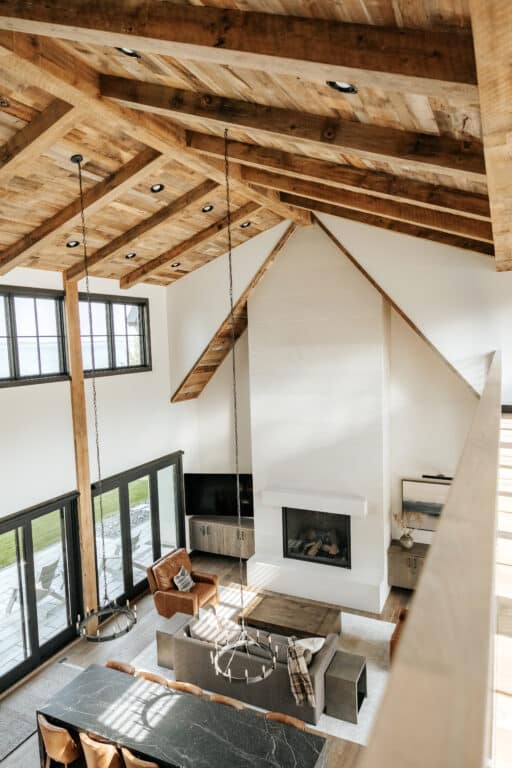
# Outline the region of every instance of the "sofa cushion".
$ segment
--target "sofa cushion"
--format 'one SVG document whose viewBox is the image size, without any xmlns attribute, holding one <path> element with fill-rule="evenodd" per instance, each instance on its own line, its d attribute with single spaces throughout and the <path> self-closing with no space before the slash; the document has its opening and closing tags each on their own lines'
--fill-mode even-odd
<svg viewBox="0 0 512 768">
<path fill-rule="evenodd" d="M 153 566 L 153 572 L 156 583 L 159 590 L 164 591 L 175 588 L 173 580 L 183 566 L 190 572 L 192 569 L 190 559 L 185 549 L 181 549 L 176 552 L 173 552 Z"/>
<path fill-rule="evenodd" d="M 240 626 L 235 622 L 228 619 L 222 619 L 211 612 L 190 623 L 188 628 L 190 636 L 196 639 L 209 643 L 221 645 L 234 641 L 240 633 Z"/>
<path fill-rule="evenodd" d="M 288 637 L 270 633 L 271 643 L 273 653 L 277 647 L 276 657 L 278 662 L 286 665 L 288 661 Z M 259 636 L 262 646 L 256 645 L 250 645 L 249 650 L 250 654 L 256 656 L 267 659 L 269 654 L 265 651 L 265 647 L 269 633 L 259 629 Z M 251 627 L 247 627 L 248 633 L 252 638 L 256 640 L 258 630 Z M 309 665 L 312 659 L 312 653 L 308 650 L 303 654 L 307 664 Z"/>
<path fill-rule="evenodd" d="M 193 587 L 195 583 L 190 573 L 183 565 L 175 576 L 174 575 L 173 581 L 177 588 L 181 592 L 189 592 Z"/>
</svg>

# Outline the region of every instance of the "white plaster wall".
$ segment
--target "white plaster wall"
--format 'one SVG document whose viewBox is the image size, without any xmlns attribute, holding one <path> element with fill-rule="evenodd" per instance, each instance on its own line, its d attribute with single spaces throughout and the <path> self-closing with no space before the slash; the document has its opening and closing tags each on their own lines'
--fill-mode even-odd
<svg viewBox="0 0 512 768">
<path fill-rule="evenodd" d="M 388 318 L 380 296 L 316 227 L 298 231 L 286 245 L 272 269 L 253 294 L 249 303 L 249 345 L 252 451 L 255 498 L 256 555 L 248 564 L 251 583 L 261 583 L 280 591 L 371 610 L 379 610 L 387 592 L 385 555 L 390 508 L 386 500 L 385 455 L 387 451 L 385 422 Z M 352 570 L 282 559 L 281 509 L 263 505 L 258 494 L 265 488 L 277 486 L 299 490 L 351 493 L 368 498 L 368 518 L 352 520 Z"/>
<path fill-rule="evenodd" d="M 167 290 L 167 302 L 171 380 L 171 393 L 175 390 L 207 345 L 229 311 L 228 274 L 228 259 L 225 255 L 214 260 L 171 285 Z M 203 472 L 234 472 L 233 421 L 233 402 L 231 378 L 232 359 L 230 354 L 217 371 L 198 399 L 185 403 L 195 410 L 187 423 L 195 423 L 195 451 L 184 456 L 184 471 Z M 288 226 L 286 221 L 233 250 L 233 289 L 235 303 L 243 291 Z M 236 344 L 235 357 L 237 362 L 240 465 L 241 472 L 251 472 L 251 443 L 249 409 L 247 340 L 244 334 Z M 171 414 L 184 404 L 171 404 Z"/>
<path fill-rule="evenodd" d="M 363 224 L 321 214 L 320 218 L 451 363 L 481 392 L 491 353 L 498 348 L 502 350 L 503 374 L 503 402 L 512 404 L 512 272 L 496 273 L 493 258 L 484 255 L 376 228 Z"/>
<path fill-rule="evenodd" d="M 399 315 L 392 311 L 391 324 L 391 393 L 390 412 L 391 434 L 391 486 L 393 522 L 392 530 L 394 538 L 401 535 L 394 519 L 401 509 L 401 479 L 406 478 L 420 479 L 422 474 L 437 474 L 454 475 L 478 400 L 470 390 L 431 348 L 418 337 Z M 418 541 L 429 543 L 432 539 L 432 533 L 414 531 L 413 536 Z"/>
<path fill-rule="evenodd" d="M 187 402 L 171 411 L 169 404 L 170 390 L 165 289 L 151 286 L 136 286 L 129 292 L 135 296 L 149 297 L 153 371 L 97 378 L 103 476 L 107 476 L 178 449 L 185 449 L 189 455 L 195 451 L 195 422 L 188 416 L 192 411 Z M 69 383 L 59 382 L 0 389 L 0 479 L 2 487 L 0 515 L 4 516 L 74 489 L 76 485 Z M 5 284 L 62 289 L 61 274 L 25 269 L 17 269 L 0 279 Z M 86 382 L 92 479 L 97 477 L 92 429 L 91 380 Z M 121 292 L 114 281 L 91 278 L 91 290 L 100 293 L 116 294 Z"/>
</svg>

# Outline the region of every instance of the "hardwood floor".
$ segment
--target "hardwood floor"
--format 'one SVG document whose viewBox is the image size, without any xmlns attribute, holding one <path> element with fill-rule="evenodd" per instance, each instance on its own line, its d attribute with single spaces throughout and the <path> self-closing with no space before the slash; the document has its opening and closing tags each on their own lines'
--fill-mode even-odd
<svg viewBox="0 0 512 768">
<path fill-rule="evenodd" d="M 63 663 L 84 668 L 93 663 L 101 664 L 113 657 L 122 661 L 130 662 L 154 640 L 154 607 L 151 595 L 146 594 L 137 601 L 138 622 L 135 628 L 128 634 L 116 640 L 115 643 L 93 644 L 83 640 L 77 640 L 48 662 L 45 668 L 50 668 L 58 663 Z M 195 569 L 219 574 L 220 584 L 227 586 L 239 581 L 239 565 L 237 559 L 200 553 L 196 553 L 191 556 Z M 327 735 L 330 744 L 327 768 L 355 768 L 363 746 Z M 39 759 L 37 738 L 35 734 L 1 762 L 2 768 L 36 768 L 39 764 Z M 399 610 L 409 602 L 411 593 L 406 590 L 393 589 L 381 614 L 374 614 L 347 609 L 340 606 L 329 605 L 329 607 L 341 608 L 345 611 L 388 621 L 395 621 Z M 37 680 L 38 671 L 18 685 L 28 689 Z M 6 701 L 11 692 L 4 697 Z"/>
</svg>

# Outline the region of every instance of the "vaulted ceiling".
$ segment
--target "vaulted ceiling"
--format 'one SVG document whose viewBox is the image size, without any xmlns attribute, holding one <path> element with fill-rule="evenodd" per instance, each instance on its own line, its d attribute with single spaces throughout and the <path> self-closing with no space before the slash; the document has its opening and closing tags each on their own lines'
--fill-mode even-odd
<svg viewBox="0 0 512 768">
<path fill-rule="evenodd" d="M 118 279 L 123 288 L 145 282 L 167 285 L 227 251 L 227 224 L 224 177 L 224 130 L 228 128 L 234 244 L 239 244 L 285 219 L 308 225 L 312 211 L 324 212 L 495 256 L 498 270 L 512 267 L 511 113 L 509 105 L 512 87 L 506 68 L 512 24 L 512 11 L 507 0 L 285 0 L 211 1 L 208 6 L 153 0 L 61 0 L 34 4 L 0 0 L 0 275 L 19 265 L 65 272 L 70 279 L 84 276 L 82 248 L 67 248 L 68 241 L 81 240 L 76 169 L 69 160 L 73 152 L 83 154 L 90 274 Z M 353 84 L 352 94 L 335 89 L 328 82 Z M 157 182 L 165 188 L 156 194 L 149 188 Z"/>
</svg>

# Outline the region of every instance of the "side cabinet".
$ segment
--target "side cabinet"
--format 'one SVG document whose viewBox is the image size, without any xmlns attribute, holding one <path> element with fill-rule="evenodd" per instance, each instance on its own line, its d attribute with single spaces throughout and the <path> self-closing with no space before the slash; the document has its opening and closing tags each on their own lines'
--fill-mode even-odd
<svg viewBox="0 0 512 768">
<path fill-rule="evenodd" d="M 252 524 L 245 523 L 240 532 L 234 518 L 226 518 L 228 519 L 189 517 L 190 548 L 195 550 L 234 557 L 238 557 L 240 550 L 244 560 L 254 555 L 254 529 Z"/>
<path fill-rule="evenodd" d="M 422 544 L 415 544 L 412 549 L 408 550 L 402 548 L 398 541 L 393 540 L 388 550 L 388 581 L 389 585 L 408 589 L 415 589 L 417 585 L 425 560 L 428 550 L 428 545 Z"/>
</svg>

